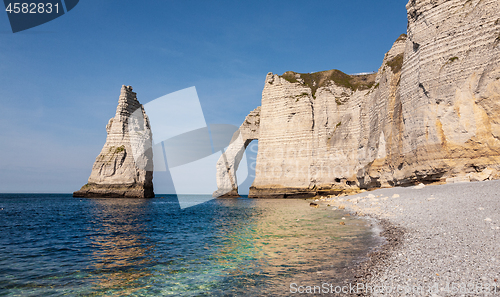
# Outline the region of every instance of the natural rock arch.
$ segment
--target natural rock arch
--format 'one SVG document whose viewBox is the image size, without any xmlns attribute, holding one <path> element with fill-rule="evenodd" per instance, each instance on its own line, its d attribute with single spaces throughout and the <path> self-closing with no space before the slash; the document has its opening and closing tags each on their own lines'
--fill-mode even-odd
<svg viewBox="0 0 500 297">
<path fill-rule="evenodd" d="M 238 130 L 234 134 L 228 147 L 219 159 L 217 163 L 217 185 L 218 189 L 213 193 L 213 197 L 239 197 L 238 190 L 238 184 L 236 174 L 237 169 L 247 147 L 253 140 L 258 140 L 260 129 L 260 106 L 250 112 Z"/>
</svg>

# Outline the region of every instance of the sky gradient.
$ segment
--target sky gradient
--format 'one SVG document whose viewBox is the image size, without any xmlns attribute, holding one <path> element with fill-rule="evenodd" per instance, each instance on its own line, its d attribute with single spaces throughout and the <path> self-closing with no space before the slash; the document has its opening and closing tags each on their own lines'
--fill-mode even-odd
<svg viewBox="0 0 500 297">
<path fill-rule="evenodd" d="M 286 71 L 309 72 L 338 69 L 348 74 L 377 71 L 385 54 L 399 35 L 406 32 L 406 0 L 369 1 L 178 1 L 84 0 L 64 16 L 39 26 L 13 35 L 6 12 L 0 13 L 0 112 L 0 193 L 35 192 L 69 193 L 79 189 L 87 180 L 94 162 L 106 139 L 105 125 L 115 112 L 121 85 L 132 85 L 141 103 L 146 103 L 166 94 L 192 86 L 196 87 L 207 123 L 240 125 L 248 113 L 259 105 L 265 77 L 268 72 L 280 74 Z"/>
</svg>

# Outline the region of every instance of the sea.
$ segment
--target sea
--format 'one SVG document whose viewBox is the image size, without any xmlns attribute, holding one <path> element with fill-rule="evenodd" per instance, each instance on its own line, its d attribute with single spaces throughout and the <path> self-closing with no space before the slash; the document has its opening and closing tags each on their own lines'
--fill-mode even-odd
<svg viewBox="0 0 500 297">
<path fill-rule="evenodd" d="M 71 194 L 0 194 L 0 296 L 291 296 L 299 286 L 343 285 L 350 276 L 349 268 L 366 259 L 367 253 L 376 249 L 383 243 L 374 222 L 325 205 L 315 208 L 309 205 L 311 201 L 296 199 L 213 199 L 181 210 L 176 195 L 158 195 L 151 199 L 73 198 Z"/>
</svg>

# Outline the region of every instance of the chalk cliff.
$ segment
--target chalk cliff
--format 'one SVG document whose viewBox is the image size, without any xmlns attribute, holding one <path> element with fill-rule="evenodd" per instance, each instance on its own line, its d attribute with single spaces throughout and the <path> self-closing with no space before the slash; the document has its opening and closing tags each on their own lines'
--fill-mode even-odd
<svg viewBox="0 0 500 297">
<path fill-rule="evenodd" d="M 402 106 L 402 116 L 404 123 L 401 146 L 402 168 L 394 171 L 394 179 L 400 181 L 411 179 L 428 179 L 452 182 L 457 181 L 480 180 L 487 178 L 498 178 L 500 142 L 500 2 L 496 0 L 412 1 L 407 4 L 408 16 L 408 39 L 405 45 L 404 62 L 399 90 Z"/>
<path fill-rule="evenodd" d="M 496 0 L 412 0 L 407 4 L 408 18 L 408 33 L 399 37 L 385 56 L 377 73 L 366 75 L 348 75 L 336 70 L 305 74 L 287 72 L 282 75 L 269 73 L 266 78 L 259 115 L 259 146 L 255 179 L 250 191 L 249 197 L 296 197 L 354 191 L 360 188 L 385 187 L 417 183 L 470 181 L 500 178 L 500 2 Z M 221 168 L 218 179 L 226 181 L 219 184 L 235 185 L 222 175 L 227 169 Z"/>
<path fill-rule="evenodd" d="M 114 197 L 147 198 L 154 197 L 153 186 L 153 172 L 152 137 L 149 120 L 142 106 L 137 99 L 136 94 L 130 86 L 122 86 L 115 117 L 110 120 L 106 127 L 107 133 L 106 143 L 97 157 L 87 184 L 83 186 L 80 190 L 73 193 L 73 197 Z"/>
<path fill-rule="evenodd" d="M 259 138 L 260 124 L 260 107 L 256 107 L 246 118 L 244 122 L 234 134 L 227 149 L 220 158 L 217 163 L 217 184 L 218 190 L 213 193 L 213 197 L 227 198 L 234 197 L 239 197 L 238 190 L 238 183 L 236 177 L 236 171 L 246 148 L 251 141 Z"/>
</svg>

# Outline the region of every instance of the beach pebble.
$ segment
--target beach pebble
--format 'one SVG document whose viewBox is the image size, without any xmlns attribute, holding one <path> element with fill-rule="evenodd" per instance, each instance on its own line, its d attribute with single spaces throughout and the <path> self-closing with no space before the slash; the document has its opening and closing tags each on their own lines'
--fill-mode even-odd
<svg viewBox="0 0 500 297">
<path fill-rule="evenodd" d="M 371 199 L 376 197 L 374 196 L 376 195 L 370 194 L 366 196 L 366 197 Z"/>
<path fill-rule="evenodd" d="M 413 189 L 421 189 L 425 187 L 426 186 L 422 183 L 418 184 L 418 185 L 413 187 Z"/>
<path fill-rule="evenodd" d="M 487 218 L 484 219 L 484 221 L 486 221 L 491 222 L 492 220 L 492 219 L 487 217 Z"/>
<path fill-rule="evenodd" d="M 392 195 L 392 198 L 398 198 L 401 196 L 399 194 L 396 194 Z"/>
</svg>

